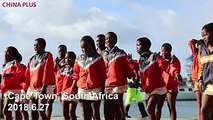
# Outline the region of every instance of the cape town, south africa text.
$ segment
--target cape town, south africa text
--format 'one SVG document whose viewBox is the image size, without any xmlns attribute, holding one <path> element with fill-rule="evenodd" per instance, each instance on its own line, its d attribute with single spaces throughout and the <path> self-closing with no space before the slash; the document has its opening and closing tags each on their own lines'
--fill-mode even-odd
<svg viewBox="0 0 213 120">
<path fill-rule="evenodd" d="M 72 94 L 64 93 L 59 97 L 55 94 L 38 94 L 33 97 L 36 99 L 57 99 L 61 98 L 63 100 L 71 100 L 88 99 L 97 100 L 101 100 L 110 99 L 108 100 L 114 99 L 118 99 L 118 94 L 104 94 L 100 92 L 101 93 L 86 93 Z M 11 92 L 11 93 L 8 94 L 8 99 L 13 99 L 21 101 L 23 100 L 27 100 L 31 99 L 32 96 L 31 96 L 27 94 L 16 94 Z"/>
</svg>

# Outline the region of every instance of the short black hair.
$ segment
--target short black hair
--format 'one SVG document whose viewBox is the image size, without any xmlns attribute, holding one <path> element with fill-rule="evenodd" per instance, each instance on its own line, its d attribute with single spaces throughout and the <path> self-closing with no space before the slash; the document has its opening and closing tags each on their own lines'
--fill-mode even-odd
<svg viewBox="0 0 213 120">
<path fill-rule="evenodd" d="M 98 34 L 97 37 L 99 37 L 101 39 L 105 40 L 105 35 L 103 34 Z"/>
<path fill-rule="evenodd" d="M 203 31 L 204 29 L 209 32 L 213 32 L 213 23 L 209 23 L 205 25 L 204 25 L 202 29 Z"/>
<path fill-rule="evenodd" d="M 91 45 L 93 50 L 96 51 L 95 43 L 92 37 L 88 35 L 85 36 L 84 35 L 81 39 L 81 42 L 84 42 L 90 45 Z"/>
<path fill-rule="evenodd" d="M 67 50 L 67 49 L 66 45 L 62 44 L 57 47 L 60 48 L 61 48 L 65 50 L 66 52 Z"/>
<path fill-rule="evenodd" d="M 76 55 L 73 51 L 69 51 L 66 53 L 72 55 L 70 56 L 76 59 Z"/>
<path fill-rule="evenodd" d="M 46 42 L 44 38 L 38 38 L 34 40 L 37 41 L 42 44 L 45 49 L 46 45 Z"/>
<path fill-rule="evenodd" d="M 172 50 L 172 45 L 169 43 L 165 43 L 161 46 L 164 47 L 171 52 Z"/>
<path fill-rule="evenodd" d="M 106 34 L 108 34 L 114 39 L 115 45 L 117 42 L 117 35 L 113 32 L 109 32 Z"/>
<path fill-rule="evenodd" d="M 137 41 L 139 41 L 139 42 L 147 47 L 147 49 L 150 49 L 151 45 L 151 43 L 150 39 L 149 39 L 146 37 L 140 37 L 142 38 L 138 38 Z"/>
</svg>

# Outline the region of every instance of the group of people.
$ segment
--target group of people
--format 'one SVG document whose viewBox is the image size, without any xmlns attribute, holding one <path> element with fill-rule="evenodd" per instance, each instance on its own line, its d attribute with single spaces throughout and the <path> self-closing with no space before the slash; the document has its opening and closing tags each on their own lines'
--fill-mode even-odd
<svg viewBox="0 0 213 120">
<path fill-rule="evenodd" d="M 104 105 L 104 114 L 105 120 L 124 120 L 128 117 L 130 117 L 128 113 L 132 99 L 136 100 L 140 111 L 143 118 L 146 117 L 151 120 L 160 120 L 162 108 L 166 97 L 167 101 L 171 120 L 176 120 L 177 116 L 176 109 L 176 99 L 178 92 L 179 82 L 183 80 L 180 74 L 181 70 L 181 66 L 180 62 L 176 56 L 172 54 L 172 46 L 168 43 L 164 43 L 161 47 L 161 53 L 155 53 L 150 51 L 151 43 L 150 39 L 146 37 L 141 37 L 136 40 L 136 44 L 137 52 L 140 56 L 139 60 L 133 60 L 130 54 L 126 54 L 126 52 L 116 46 L 118 39 L 117 35 L 113 32 L 109 32 L 105 35 L 101 34 L 97 35 L 96 44 L 92 37 L 87 35 L 82 37 L 80 41 L 80 47 L 83 53 L 78 56 L 72 51 L 67 51 L 66 45 L 60 45 L 58 48 L 58 55 L 54 61 L 52 54 L 45 50 L 46 44 L 45 39 L 41 38 L 35 39 L 34 44 L 35 55 L 32 56 L 26 66 L 21 63 L 22 57 L 18 50 L 12 46 L 7 47 L 5 53 L 5 62 L 3 66 L 1 87 L 1 91 L 4 97 L 4 106 L 3 111 L 5 120 L 12 120 L 12 111 L 9 110 L 9 104 L 25 105 L 29 103 L 36 105 L 37 109 L 31 111 L 32 120 L 38 120 L 40 116 L 44 120 L 50 120 L 53 107 L 54 99 L 38 99 L 40 94 L 47 95 L 55 94 L 61 101 L 63 109 L 63 116 L 65 120 L 77 120 L 76 111 L 77 103 L 81 105 L 84 120 L 101 120 L 100 115 L 100 106 L 102 100 Z M 202 34 L 203 40 L 199 41 L 193 40 L 189 42 L 192 49 L 194 60 L 192 72 L 192 77 L 194 81 L 196 98 L 198 102 L 198 115 L 199 120 L 206 120 L 213 119 L 213 106 L 212 102 L 213 88 L 213 57 L 212 53 L 213 49 L 213 23 L 208 23 L 202 29 Z M 80 94 L 91 95 L 95 94 L 116 95 L 116 99 L 98 99 L 95 97 L 83 97 L 79 99 L 67 99 L 62 96 L 67 95 L 78 95 Z M 29 118 L 28 111 L 20 108 L 14 112 L 17 120 L 21 119 L 28 120 Z M 30 96 L 30 99 L 20 100 L 14 99 L 17 97 L 10 98 L 16 94 L 25 94 Z M 147 95 L 146 108 L 144 105 L 140 90 L 137 88 L 141 88 Z M 125 91 L 127 95 L 125 104 L 124 106 L 123 98 Z M 49 104 L 43 109 L 39 109 L 41 104 Z"/>
</svg>

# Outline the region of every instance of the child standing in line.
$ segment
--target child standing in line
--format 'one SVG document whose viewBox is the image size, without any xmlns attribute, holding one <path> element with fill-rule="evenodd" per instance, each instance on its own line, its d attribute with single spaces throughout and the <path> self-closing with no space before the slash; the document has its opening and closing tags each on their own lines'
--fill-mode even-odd
<svg viewBox="0 0 213 120">
<path fill-rule="evenodd" d="M 76 100 L 67 99 L 67 97 L 63 97 L 64 95 L 69 96 L 72 94 L 72 95 L 76 95 L 77 93 L 77 89 L 78 89 L 76 85 L 76 81 L 73 80 L 73 68 L 76 57 L 75 53 L 71 51 L 70 51 L 66 53 L 65 60 L 66 65 L 59 70 L 58 71 L 56 77 L 57 95 L 60 96 L 60 97 L 62 101 L 63 111 L 63 115 L 65 120 L 77 120 L 76 116 L 76 112 L 77 102 Z M 70 107 L 71 105 L 71 109 Z"/>
<path fill-rule="evenodd" d="M 83 116 L 84 120 L 91 120 L 93 116 L 93 120 L 100 120 L 100 105 L 101 99 L 96 99 L 98 98 L 93 97 L 93 95 L 99 95 L 101 92 L 103 83 L 106 78 L 106 69 L 104 61 L 101 55 L 96 52 L 95 44 L 93 39 L 89 36 L 83 36 L 80 42 L 82 53 L 77 59 L 74 65 L 74 69 L 73 80 L 77 80 L 78 94 L 79 95 L 85 95 L 87 96 L 80 99 L 81 106 L 83 110 Z"/>
<path fill-rule="evenodd" d="M 213 97 L 213 23 L 209 23 L 205 25 L 204 25 L 202 29 L 202 35 L 205 45 L 204 44 L 201 48 L 199 60 L 200 65 L 199 68 L 199 88 L 201 92 L 203 92 L 202 96 L 201 111 L 201 120 L 212 120 L 213 118 L 213 103 L 212 105 Z"/>
<path fill-rule="evenodd" d="M 170 114 L 170 118 L 171 120 L 175 120 L 177 119 L 176 106 L 176 99 L 178 92 L 179 85 L 179 81 L 182 81 L 182 78 L 180 74 L 181 70 L 181 66 L 180 62 L 176 56 L 175 55 L 171 55 L 172 48 L 171 44 L 167 43 L 164 43 L 161 48 L 162 54 L 163 59 L 165 60 L 167 64 L 165 64 L 165 70 L 163 72 L 163 78 L 166 84 L 167 92 L 167 102 Z"/>
<path fill-rule="evenodd" d="M 5 52 L 5 63 L 3 66 L 2 78 L 1 89 L 4 96 L 4 109 L 3 109 L 5 117 L 3 117 L 7 120 L 12 120 L 12 112 L 13 111 L 9 110 L 10 106 L 9 104 L 20 104 L 16 102 L 17 100 L 10 98 L 15 96 L 14 94 L 23 94 L 24 89 L 23 88 L 23 83 L 25 79 L 25 74 L 26 66 L 22 64 L 21 65 L 22 57 L 21 55 L 15 47 L 11 46 L 7 48 L 7 49 Z M 20 112 L 20 109 L 15 111 L 16 115 L 16 119 L 21 119 L 28 120 L 28 111 L 24 111 L 23 108 Z M 13 94 L 9 94 L 12 92 Z M 20 105 L 17 106 L 20 107 Z"/>
<path fill-rule="evenodd" d="M 54 66 L 55 74 L 57 74 L 58 70 L 59 70 L 63 67 L 65 66 L 65 55 L 67 51 L 67 47 L 64 45 L 59 45 L 58 50 L 58 56 L 56 58 L 54 62 Z M 54 99 L 50 99 L 48 100 L 47 101 L 47 102 L 49 105 L 47 109 L 47 113 L 46 111 L 47 116 L 47 120 L 50 120 L 52 112 L 53 107 Z M 56 86 L 53 86 L 53 90 L 55 94 L 56 92 Z"/>
<path fill-rule="evenodd" d="M 45 51 L 46 43 L 45 39 L 41 38 L 37 38 L 35 41 L 34 45 L 35 55 L 32 56 L 28 64 L 26 72 L 26 88 L 28 88 L 27 93 L 31 98 L 32 104 L 32 105 L 36 105 L 36 109 L 31 112 L 32 116 L 31 114 L 33 120 L 37 120 L 39 119 L 39 115 L 38 112 L 39 110 L 42 120 L 48 120 L 48 117 L 46 113 L 46 107 L 48 107 L 47 100 L 48 99 L 37 99 L 39 95 L 45 96 L 48 94 L 53 96 L 53 86 L 55 86 L 55 82 L 54 65 L 53 57 L 51 53 Z"/>
<path fill-rule="evenodd" d="M 130 65 L 128 61 L 128 57 L 126 53 L 122 50 L 115 46 L 117 43 L 117 35 L 113 32 L 108 32 L 106 35 L 106 46 L 107 48 L 105 52 L 104 58 L 107 65 L 107 78 L 105 82 L 105 93 L 108 94 L 113 94 L 118 95 L 118 99 L 106 100 L 104 102 L 104 112 L 105 120 L 124 120 L 125 118 L 125 114 L 123 100 L 123 96 L 124 92 L 126 92 L 128 87 L 127 84 L 127 78 L 131 78 L 135 76 L 134 72 Z"/>
<path fill-rule="evenodd" d="M 147 109 L 148 115 L 150 120 L 160 120 L 161 115 L 161 111 L 165 98 L 167 92 L 166 88 L 165 83 L 162 77 L 162 63 L 161 59 L 158 58 L 158 56 L 150 51 L 151 43 L 151 42 L 148 38 L 144 37 L 137 39 L 137 45 L 136 43 L 137 49 L 138 54 L 139 52 L 140 57 L 139 62 L 140 72 L 140 76 L 142 85 L 142 89 L 148 94 Z"/>
</svg>

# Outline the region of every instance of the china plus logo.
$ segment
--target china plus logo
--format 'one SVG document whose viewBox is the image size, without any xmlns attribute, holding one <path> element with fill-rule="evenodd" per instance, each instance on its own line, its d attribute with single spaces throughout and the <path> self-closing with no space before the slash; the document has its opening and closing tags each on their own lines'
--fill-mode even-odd
<svg viewBox="0 0 213 120">
<path fill-rule="evenodd" d="M 12 7 L 15 8 L 22 8 L 20 7 L 28 8 L 32 8 L 37 6 L 36 3 L 37 2 L 2 2 L 2 7 L 7 8 L 11 7 L 10 8 Z"/>
</svg>

